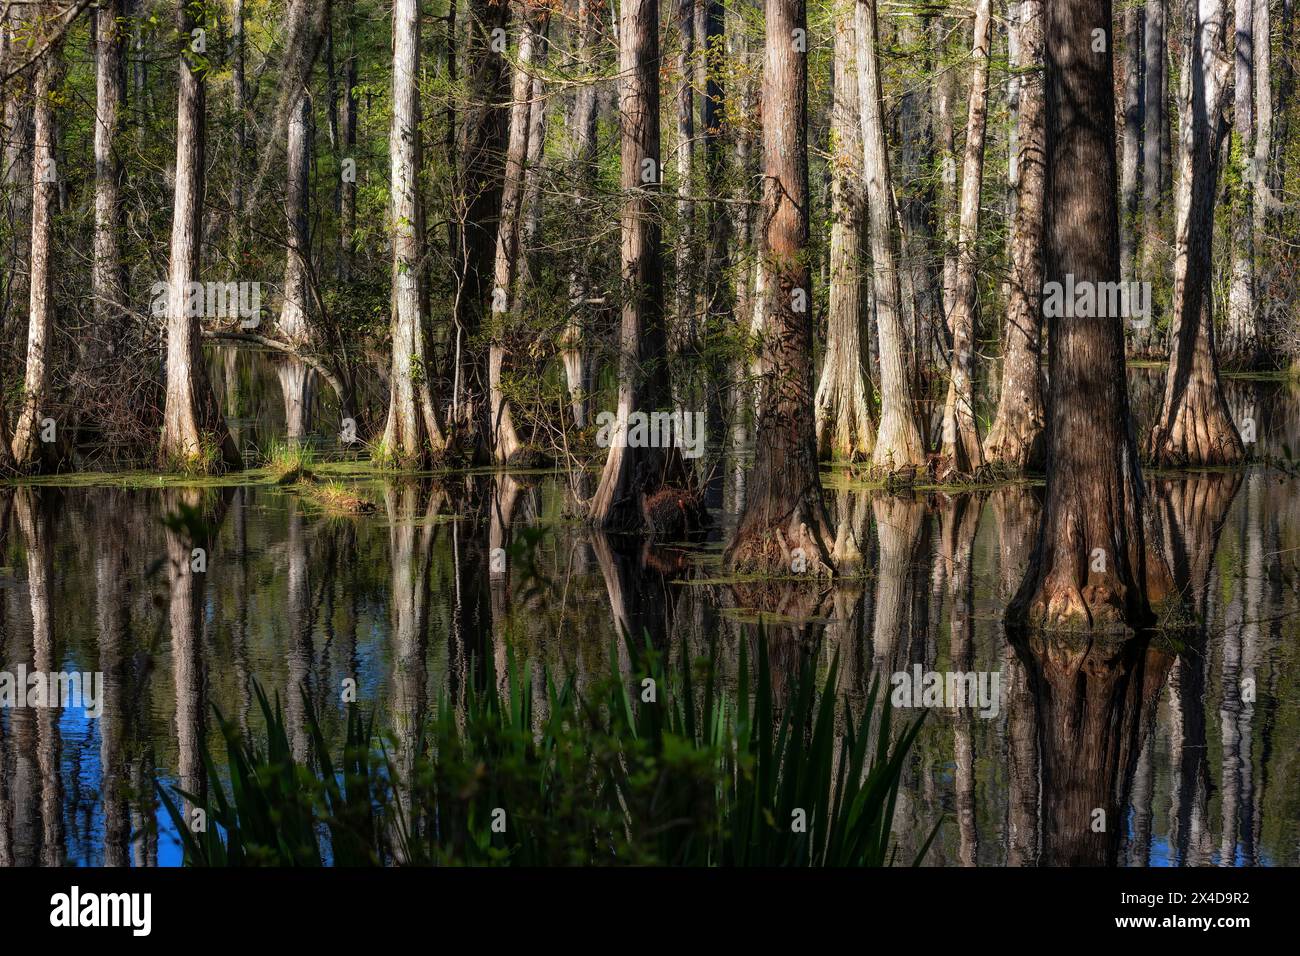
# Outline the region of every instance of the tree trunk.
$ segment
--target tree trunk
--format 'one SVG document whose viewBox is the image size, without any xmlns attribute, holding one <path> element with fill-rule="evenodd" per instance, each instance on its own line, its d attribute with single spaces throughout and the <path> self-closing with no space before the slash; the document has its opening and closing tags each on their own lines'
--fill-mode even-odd
<svg viewBox="0 0 1300 956">
<path fill-rule="evenodd" d="M 1214 465 L 1235 463 L 1244 457 L 1244 448 L 1231 418 L 1220 386 L 1213 322 L 1212 267 L 1213 209 L 1220 152 L 1225 126 L 1222 120 L 1233 65 L 1223 52 L 1226 17 L 1223 0 L 1201 0 L 1184 56 L 1179 184 L 1175 204 L 1175 260 L 1170 354 L 1162 410 L 1148 440 L 1147 452 L 1160 465 Z"/>
<path fill-rule="evenodd" d="M 914 86 L 903 93 L 899 108 L 901 178 L 910 185 L 901 200 L 902 227 L 906 265 L 910 278 L 912 318 L 912 380 L 921 398 L 928 398 L 928 384 L 935 370 L 943 365 L 946 349 L 945 313 L 941 290 L 942 276 L 941 257 L 936 257 L 934 218 L 938 194 L 934 184 L 936 153 L 934 119 L 928 106 L 928 90 Z M 922 70 L 934 69 L 934 63 L 924 25 L 913 18 L 905 18 L 900 25 L 900 40 L 906 50 L 918 50 L 924 56 Z"/>
<path fill-rule="evenodd" d="M 1041 351 L 1043 269 L 1042 250 L 1044 217 L 1045 149 L 1043 55 L 1043 0 L 1021 0 L 1020 57 L 1017 68 L 1025 71 L 1021 78 L 1017 127 L 1019 185 L 1016 191 L 1016 205 L 1012 223 L 1010 289 L 1007 320 L 1003 336 L 1003 363 L 999 404 L 994 422 L 985 441 L 984 452 L 988 461 L 1015 470 L 1041 469 L 1043 463 L 1045 415 L 1040 361 Z"/>
<path fill-rule="evenodd" d="M 939 234 L 942 245 L 943 268 L 942 285 L 945 330 L 950 326 L 957 288 L 957 251 L 958 205 L 956 143 L 954 116 L 958 92 L 956 68 L 947 58 L 950 22 L 946 17 L 936 16 L 930 21 L 935 43 L 935 65 L 939 72 L 934 85 L 935 132 L 938 144 L 939 162 Z"/>
<path fill-rule="evenodd" d="M 52 95 L 60 72 L 60 52 L 57 45 L 47 51 L 36 64 L 33 88 L 35 130 L 32 153 L 32 189 L 29 284 L 29 310 L 26 361 L 23 391 L 13 442 L 13 458 L 18 469 L 30 471 L 54 460 L 57 447 L 43 440 L 43 421 L 51 410 L 45 407 L 49 399 L 52 351 L 54 339 L 53 265 L 51 261 L 52 220 L 57 189 Z"/>
<path fill-rule="evenodd" d="M 1166 0 L 1147 0 L 1145 9 L 1143 62 L 1143 119 L 1141 225 L 1140 251 L 1141 255 L 1140 278 L 1151 282 L 1162 268 L 1165 231 L 1163 226 L 1165 203 L 1164 157 L 1167 151 L 1167 77 Z M 1133 340 L 1135 354 L 1146 356 L 1152 354 L 1156 330 L 1154 321 L 1135 329 Z"/>
<path fill-rule="evenodd" d="M 1254 0 L 1254 70 L 1255 102 L 1254 161 L 1252 170 L 1254 242 L 1257 248 L 1265 239 L 1269 216 L 1276 201 L 1272 191 L 1273 109 L 1271 39 L 1271 18 L 1269 0 Z M 1257 288 L 1257 297 L 1262 298 L 1263 292 Z"/>
<path fill-rule="evenodd" d="M 200 319 L 188 309 L 190 284 L 198 281 L 200 267 L 205 126 L 204 65 L 191 58 L 189 39 L 193 23 L 190 6 L 182 0 L 177 5 L 178 32 L 185 47 L 181 55 L 178 86 L 177 141 L 170 262 L 166 312 L 168 346 L 166 399 L 159 457 L 165 467 L 209 471 L 243 467 L 240 455 L 231 437 L 208 377 L 202 351 Z"/>
<path fill-rule="evenodd" d="M 236 146 L 233 164 L 231 203 L 233 213 L 230 223 L 232 248 L 237 251 L 244 246 L 244 183 L 247 167 L 248 138 L 247 133 L 247 96 L 245 62 L 245 29 L 244 0 L 233 0 L 232 7 L 233 54 L 232 79 L 235 119 L 235 132 Z"/>
<path fill-rule="evenodd" d="M 357 106 L 356 87 L 358 81 L 356 43 L 356 20 L 354 0 L 348 0 L 345 6 L 344 18 L 346 33 L 346 55 L 343 69 L 344 77 L 340 123 L 340 137 L 344 157 L 355 160 L 357 142 Z M 345 285 L 351 281 L 356 225 L 356 189 L 355 176 L 341 182 L 340 193 L 340 221 L 338 247 L 338 280 Z"/>
<path fill-rule="evenodd" d="M 597 93 L 595 80 L 596 50 L 600 39 L 597 0 L 578 0 L 578 18 L 576 26 L 576 67 L 583 81 L 576 91 L 571 117 L 572 160 L 576 185 L 574 204 L 576 221 L 585 221 L 590 197 L 594 193 L 597 169 Z M 564 365 L 571 412 L 576 427 L 585 428 L 588 418 L 589 369 L 584 318 L 589 314 L 590 266 L 580 260 L 570 275 L 570 310 L 561 344 L 561 359 Z"/>
<path fill-rule="evenodd" d="M 866 215 L 866 201 L 862 186 L 862 145 L 860 101 L 856 71 L 853 19 L 841 15 L 835 23 L 832 109 L 831 266 L 826 354 L 815 398 L 815 425 L 820 458 L 868 459 L 874 448 L 875 434 L 869 388 L 864 374 L 861 335 L 865 305 L 864 272 L 861 266 L 861 247 Z"/>
<path fill-rule="evenodd" d="M 393 17 L 393 112 L 390 130 L 391 210 L 393 235 L 390 400 L 382 454 L 404 467 L 417 468 L 427 464 L 446 446 L 432 403 L 421 303 L 422 245 L 419 185 L 420 156 L 419 59 L 419 0 L 396 0 Z"/>
<path fill-rule="evenodd" d="M 909 472 L 922 469 L 926 462 L 904 355 L 907 346 L 901 312 L 901 293 L 895 241 L 893 196 L 879 65 L 877 23 L 877 0 L 858 0 L 855 12 L 858 76 L 862 121 L 873 295 L 875 304 L 880 356 L 881 416 L 872 465 L 878 472 Z"/>
<path fill-rule="evenodd" d="M 941 479 L 951 473 L 970 475 L 984 464 L 983 452 L 974 412 L 974 376 L 978 320 L 977 253 L 988 106 L 988 78 L 992 31 L 990 0 L 979 0 L 976 6 L 972 57 L 974 64 L 969 97 L 967 132 L 960 204 L 957 286 L 951 316 L 953 342 L 950 361 L 948 396 L 945 404 L 940 473 Z"/>
<path fill-rule="evenodd" d="M 674 291 L 674 312 L 669 335 L 674 370 L 675 404 L 679 407 L 690 407 L 692 403 L 689 387 L 691 354 L 697 347 L 695 288 L 694 205 L 689 199 L 694 187 L 696 150 L 694 68 L 696 47 L 695 0 L 674 0 L 680 45 L 677 58 L 678 82 L 675 99 L 677 141 L 676 145 L 677 191 L 676 213 L 678 229 L 675 246 Z"/>
<path fill-rule="evenodd" d="M 1121 277 L 1130 281 L 1135 274 L 1137 251 L 1137 227 L 1140 141 L 1142 134 L 1143 106 L 1141 68 L 1143 58 L 1142 37 L 1144 11 L 1135 2 L 1126 9 L 1124 16 L 1124 84 L 1122 157 L 1120 171 L 1121 233 Z"/>
<path fill-rule="evenodd" d="M 292 106 L 287 129 L 285 206 L 287 233 L 282 305 L 277 329 L 290 344 L 301 347 L 312 339 L 311 242 L 309 223 L 309 177 L 311 150 L 310 128 L 312 108 L 310 66 L 304 62 L 307 73 L 292 80 L 299 96 Z M 286 437 L 289 442 L 301 441 L 310 432 L 315 372 L 300 359 L 289 357 L 276 364 L 285 408 Z M 305 1 L 296 0 L 288 7 L 286 35 L 295 36 L 313 29 Z"/>
<path fill-rule="evenodd" d="M 589 515 L 601 530 L 655 530 L 652 509 L 659 492 L 687 485 L 686 469 L 676 447 L 650 447 L 646 441 L 629 445 L 629 419 L 633 412 L 645 413 L 663 409 L 671 400 L 663 296 L 663 269 L 659 212 L 661 144 L 660 140 L 659 15 L 657 0 L 624 0 L 619 25 L 619 109 L 621 117 L 621 228 L 622 312 L 619 332 L 618 405 L 615 420 L 608 433 L 609 450 Z M 689 491 L 682 491 L 669 504 L 679 512 L 680 525 L 688 524 Z"/>
<path fill-rule="evenodd" d="M 523 446 L 514 426 L 510 402 L 502 388 L 507 354 L 506 339 L 510 334 L 519 305 L 517 282 L 520 272 L 522 223 L 530 124 L 533 60 L 547 16 L 543 8 L 530 6 L 521 22 L 512 87 L 509 135 L 505 164 L 495 261 L 493 297 L 493 328 L 487 368 L 490 400 L 490 444 L 493 460 L 498 463 L 508 462 Z"/>
<path fill-rule="evenodd" d="M 1233 109 L 1233 157 L 1238 173 L 1232 210 L 1232 258 L 1226 336 L 1223 349 L 1225 360 L 1237 367 L 1251 368 L 1259 357 L 1259 338 L 1256 323 L 1254 210 L 1256 199 L 1254 89 L 1256 39 L 1254 35 L 1255 0 L 1235 0 L 1235 75 Z"/>
<path fill-rule="evenodd" d="M 94 143 L 95 157 L 95 235 L 92 279 L 95 303 L 95 321 L 102 341 L 106 343 L 104 359 L 112 360 L 121 339 L 128 311 L 119 239 L 122 226 L 121 188 L 123 168 L 116 146 L 120 111 L 125 105 L 125 86 L 122 24 L 123 0 L 106 0 L 96 12 L 96 117 Z"/>
<path fill-rule="evenodd" d="M 309 205 L 308 186 L 311 147 L 310 132 L 312 104 L 310 91 L 310 74 L 296 76 L 292 82 L 298 94 L 292 105 L 287 130 L 285 207 L 286 213 L 286 256 L 283 284 L 283 300 L 278 322 L 279 331 L 291 343 L 298 344 L 307 341 L 311 334 L 310 319 L 311 314 Z M 297 31 L 310 29 L 305 0 L 295 0 L 288 12 L 287 34 L 294 35 Z"/>
<path fill-rule="evenodd" d="M 507 112 L 501 105 L 508 95 L 503 53 L 495 47 L 494 31 L 506 28 L 508 5 L 487 0 L 470 0 L 467 16 L 469 32 L 466 56 L 467 108 L 462 112 L 456 194 L 460 197 L 459 247 L 453 251 L 457 286 L 454 308 L 458 341 L 466 344 L 479 336 L 487 305 L 491 302 L 499 218 L 501 207 Z M 483 363 L 470 358 L 466 349 L 458 357 L 452 401 L 454 427 L 468 432 L 474 443 L 476 459 L 491 456 L 488 377 Z"/>
<path fill-rule="evenodd" d="M 1071 628 L 1141 625 L 1150 620 L 1140 478 L 1125 381 L 1123 328 L 1115 316 L 1062 318 L 1057 309 L 1049 318 L 1049 379 L 1050 385 L 1046 504 L 1035 555 L 1007 615 L 1008 624 Z M 1046 187 L 1045 264 L 1047 282 L 1116 282 L 1119 278 L 1113 69 L 1110 52 L 1094 53 L 1093 31 L 1101 24 L 1107 30 L 1105 51 L 1110 51 L 1111 0 L 1072 0 L 1045 3 L 1046 109 Z"/>
<path fill-rule="evenodd" d="M 809 202 L 807 142 L 807 54 L 798 39 L 807 35 L 805 0 L 765 0 L 765 60 L 762 97 L 765 188 L 763 215 L 766 226 L 766 314 L 762 336 L 763 363 L 768 372 L 760 384 L 755 460 L 744 510 L 724 560 L 729 568 L 788 575 L 791 570 L 834 572 L 830 550 L 834 538 L 824 505 L 817 458 L 812 396 L 813 301 L 809 263 Z"/>
</svg>

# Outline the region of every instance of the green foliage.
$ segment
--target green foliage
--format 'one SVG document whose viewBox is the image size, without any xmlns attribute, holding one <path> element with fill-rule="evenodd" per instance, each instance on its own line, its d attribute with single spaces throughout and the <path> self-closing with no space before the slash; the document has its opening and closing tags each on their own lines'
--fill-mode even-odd
<svg viewBox="0 0 1300 956">
<path fill-rule="evenodd" d="M 294 760 L 278 698 L 273 704 L 256 688 L 268 742 L 263 750 L 219 716 L 230 770 L 228 794 L 205 747 L 206 795 L 158 787 L 162 801 L 182 837 L 187 865 L 376 865 L 380 863 L 498 865 L 719 865 L 874 866 L 891 864 L 890 827 L 904 763 L 923 720 L 895 731 L 874 680 L 860 716 L 836 707 L 837 658 L 821 683 L 807 660 L 784 700 L 774 688 L 763 636 L 752 675 L 743 644 L 734 701 L 724 692 L 715 658 L 693 662 L 684 654 L 675 670 L 656 650 L 625 642 L 635 682 L 612 676 L 580 692 L 571 679 L 558 686 L 548 672 L 538 679 L 510 653 L 504 675 L 496 675 L 489 655 L 480 680 L 470 682 L 459 705 L 444 692 L 432 717 L 397 741 L 382 741 L 356 704 L 349 704 L 342 758 L 336 765 L 309 699 L 306 712 L 315 753 L 309 766 Z M 176 796 L 205 811 L 207 831 L 192 833 Z M 610 675 L 621 674 L 618 644 L 610 646 Z M 917 855 L 923 858 L 938 826 Z"/>
</svg>

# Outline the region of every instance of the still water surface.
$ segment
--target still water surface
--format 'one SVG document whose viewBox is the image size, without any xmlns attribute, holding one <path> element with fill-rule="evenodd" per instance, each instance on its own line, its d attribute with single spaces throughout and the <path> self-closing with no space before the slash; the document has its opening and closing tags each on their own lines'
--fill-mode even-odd
<svg viewBox="0 0 1300 956">
<path fill-rule="evenodd" d="M 716 645 L 725 672 L 760 637 L 753 602 L 724 579 L 718 564 L 729 515 L 710 541 L 660 548 L 593 535 L 571 516 L 571 481 L 560 475 L 476 475 L 364 483 L 373 514 L 333 517 L 286 489 L 263 485 L 201 490 L 47 486 L 0 490 L 0 668 L 102 672 L 106 681 L 103 716 L 92 721 L 78 709 L 0 709 L 0 865 L 176 865 L 181 851 L 150 782 L 184 786 L 198 779 L 202 739 L 222 754 L 213 708 L 252 731 L 262 726 L 251 690 L 254 680 L 284 699 L 292 747 L 301 757 L 310 752 L 304 707 L 292 688 L 306 686 L 331 731 L 340 727 L 340 689 L 349 677 L 399 736 L 489 655 L 502 666 L 508 646 L 533 665 L 588 682 L 605 674 L 617 628 L 646 633 L 660 647 L 704 656 Z M 1174 643 L 1155 637 L 1106 648 L 1059 639 L 1010 642 L 1000 620 L 1033 545 L 1042 488 L 1018 484 L 970 494 L 893 496 L 857 489 L 842 470 L 825 475 L 832 518 L 864 554 L 865 577 L 824 591 L 791 587 L 764 629 L 778 683 L 811 654 L 825 667 L 840 653 L 840 692 L 860 701 L 872 674 L 974 672 L 999 685 L 997 711 L 934 707 L 908 761 L 894 827 L 903 860 L 912 857 L 939 818 L 944 820 L 926 865 L 1300 865 L 1300 532 L 1297 479 L 1286 470 L 1256 465 L 1230 473 L 1147 477 L 1174 582 L 1202 623 Z M 1281 384 L 1233 382 L 1235 411 L 1257 417 L 1261 454 L 1288 457 L 1300 419 L 1300 401 Z M 160 520 L 184 506 L 202 505 L 215 526 L 204 575 L 178 576 L 169 569 L 187 553 Z M 511 554 L 504 574 L 493 574 L 490 554 L 500 546 Z M 1136 381 L 1135 408 L 1145 417 L 1152 389 Z M 1097 821 L 1113 793 L 1122 818 Z"/>
</svg>

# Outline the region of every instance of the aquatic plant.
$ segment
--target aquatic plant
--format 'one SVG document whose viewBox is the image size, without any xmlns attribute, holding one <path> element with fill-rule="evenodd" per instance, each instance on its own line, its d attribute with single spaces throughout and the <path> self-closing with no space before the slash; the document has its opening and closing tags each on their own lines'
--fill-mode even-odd
<svg viewBox="0 0 1300 956">
<path fill-rule="evenodd" d="M 205 748 L 208 793 L 200 795 L 158 785 L 161 799 L 181 836 L 187 865 L 449 865 L 703 865 L 877 866 L 894 862 L 889 831 L 904 764 L 924 717 L 896 730 L 874 679 L 859 714 L 837 706 L 838 655 L 820 683 L 811 658 L 804 661 L 786 696 L 774 690 L 764 636 L 760 635 L 754 668 L 742 643 L 735 694 L 724 693 L 715 656 L 694 663 L 685 652 L 670 673 L 663 653 L 626 641 L 635 687 L 620 672 L 617 644 L 610 649 L 610 676 L 579 692 L 571 678 L 558 686 L 548 672 L 539 679 L 511 654 L 499 681 L 489 654 L 457 704 L 444 691 L 431 718 L 400 739 L 375 733 L 374 716 L 349 703 L 341 761 L 335 763 L 310 698 L 305 709 L 315 754 L 307 765 L 294 760 L 280 705 L 255 688 L 267 735 L 264 749 L 245 739 L 219 715 L 227 753 L 229 794 Z M 937 832 L 938 824 L 916 857 L 919 863 Z M 190 825 L 198 817 L 208 824 L 200 833 Z M 177 797 L 203 812 L 183 811 Z"/>
</svg>

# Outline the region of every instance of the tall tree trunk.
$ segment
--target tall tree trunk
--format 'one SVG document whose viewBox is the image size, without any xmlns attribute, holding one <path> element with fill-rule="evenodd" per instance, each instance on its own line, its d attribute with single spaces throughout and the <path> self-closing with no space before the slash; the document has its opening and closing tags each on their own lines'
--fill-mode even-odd
<svg viewBox="0 0 1300 956">
<path fill-rule="evenodd" d="M 690 407 L 693 401 L 689 388 L 693 370 L 689 362 L 697 344 L 695 288 L 694 205 L 689 199 L 694 188 L 696 147 L 694 62 L 696 55 L 695 0 L 673 0 L 676 4 L 676 22 L 680 43 L 677 60 L 678 82 L 675 98 L 677 141 L 676 145 L 677 189 L 676 215 L 678 224 L 675 252 L 673 319 L 670 326 L 669 338 L 674 368 L 675 403 L 679 407 Z"/>
<path fill-rule="evenodd" d="M 976 6 L 972 57 L 974 65 L 969 96 L 967 134 L 961 187 L 957 285 L 951 318 L 953 338 L 949 370 L 949 385 L 944 414 L 940 478 L 952 472 L 968 476 L 985 463 L 974 412 L 974 378 L 978 317 L 977 265 L 980 212 L 988 107 L 988 80 L 992 33 L 991 0 L 979 0 Z"/>
<path fill-rule="evenodd" d="M 1223 351 L 1226 360 L 1235 365 L 1250 368 L 1258 360 L 1259 340 L 1256 323 L 1254 208 L 1256 204 L 1254 88 L 1256 39 L 1254 35 L 1255 0 L 1235 0 L 1235 75 L 1233 109 L 1233 156 L 1238 173 L 1232 210 L 1232 258 L 1226 334 Z"/>
<path fill-rule="evenodd" d="M 278 322 L 279 332 L 293 344 L 308 342 L 312 335 L 312 288 L 309 179 L 312 144 L 311 132 L 312 110 L 311 82 L 315 57 L 314 53 L 290 57 L 290 64 L 293 74 L 289 82 L 291 91 L 286 129 L 286 177 L 285 181 L 286 251 L 283 286 L 283 300 Z M 286 14 L 285 35 L 296 39 L 296 48 L 308 51 L 319 50 L 320 39 L 316 34 L 318 25 L 308 0 L 291 0 Z"/>
<path fill-rule="evenodd" d="M 1049 318 L 1049 410 L 1046 505 L 1034 558 L 1007 613 L 1008 624 L 1054 627 L 1140 626 L 1149 620 L 1141 482 L 1125 383 L 1123 328 L 1114 316 L 1062 317 L 1057 309 Z M 1046 73 L 1046 196 L 1045 265 L 1047 282 L 1115 282 L 1119 279 L 1113 67 L 1111 54 L 1094 52 L 1094 29 L 1106 29 L 1105 50 L 1110 51 L 1111 0 L 1055 0 L 1044 4 Z"/>
<path fill-rule="evenodd" d="M 1163 259 L 1165 193 L 1164 166 L 1168 123 L 1166 10 L 1167 0 L 1146 0 L 1143 32 L 1143 119 L 1141 223 L 1140 251 L 1141 255 L 1140 277 L 1144 281 L 1152 282 L 1160 270 Z M 1151 355 L 1156 331 L 1154 322 L 1149 322 L 1144 326 L 1135 328 L 1134 349 L 1138 355 Z"/>
<path fill-rule="evenodd" d="M 930 20 L 935 48 L 935 67 L 939 72 L 934 87 L 935 133 L 938 145 L 939 203 L 938 219 L 943 261 L 942 286 L 945 330 L 950 326 L 957 287 L 957 251 L 958 205 L 956 140 L 954 115 L 958 93 L 956 70 L 947 55 L 951 21 L 941 15 Z"/>
<path fill-rule="evenodd" d="M 921 397 L 928 397 L 928 382 L 934 370 L 943 364 L 946 348 L 945 314 L 942 291 L 942 258 L 935 255 L 934 213 L 939 199 L 934 183 L 936 153 L 934 119 L 927 90 L 913 86 L 903 93 L 899 108 L 901 178 L 911 185 L 902 198 L 901 209 L 904 253 L 910 278 L 912 318 L 912 379 Z M 905 50 L 918 50 L 923 58 L 923 69 L 934 69 L 934 63 L 927 31 L 922 23 L 909 16 L 900 23 L 900 38 Z"/>
<path fill-rule="evenodd" d="M 1000 396 L 995 420 L 985 441 L 984 452 L 989 461 L 1014 470 L 1040 469 L 1043 463 L 1045 414 L 1040 364 L 1042 320 L 1045 128 L 1043 60 L 1043 0 L 1018 0 L 1021 10 L 1019 59 L 1015 67 L 1022 71 L 1017 122 L 1017 167 L 1019 179 L 1012 225 L 1010 286 L 1007 318 L 1003 336 L 1003 361 Z"/>
<path fill-rule="evenodd" d="M 393 110 L 389 140 L 392 231 L 393 235 L 390 400 L 384 439 L 384 455 L 405 467 L 417 467 L 429 463 L 445 444 L 432 402 L 423 317 L 421 312 L 422 242 L 419 185 L 420 157 L 419 54 L 420 0 L 396 0 L 393 17 Z"/>
<path fill-rule="evenodd" d="M 1273 176 L 1272 165 L 1273 134 L 1272 51 L 1270 0 L 1254 0 L 1254 55 L 1255 121 L 1252 175 L 1251 180 L 1253 192 L 1253 229 L 1257 255 L 1263 261 L 1259 247 L 1264 241 L 1271 212 L 1276 200 L 1272 191 Z M 1257 289 L 1257 296 L 1262 298 L 1262 290 Z"/>
<path fill-rule="evenodd" d="M 877 23 L 877 0 L 858 0 L 855 12 L 858 77 L 862 114 L 865 178 L 869 211 L 868 222 L 872 268 L 872 286 L 879 340 L 881 415 L 872 467 L 881 472 L 906 472 L 923 468 L 926 462 L 904 355 L 907 345 L 901 310 L 901 290 L 895 241 L 893 196 L 879 63 Z"/>
<path fill-rule="evenodd" d="M 1244 448 L 1225 402 L 1219 378 L 1213 321 L 1212 269 L 1213 209 L 1219 159 L 1225 127 L 1223 117 L 1233 64 L 1223 52 L 1226 16 L 1223 0 L 1198 0 L 1197 16 L 1191 25 L 1184 59 L 1179 182 L 1175 205 L 1175 251 L 1171 343 L 1163 406 L 1146 447 L 1152 460 L 1163 465 L 1212 465 L 1233 463 L 1244 457 Z"/>
<path fill-rule="evenodd" d="M 621 117 L 621 268 L 622 310 L 618 341 L 618 404 L 615 420 L 607 432 L 609 449 L 589 515 L 595 525 L 604 530 L 637 530 L 654 525 L 652 509 L 657 495 L 675 485 L 683 487 L 688 476 L 677 448 L 648 447 L 650 442 L 629 442 L 629 416 L 662 409 L 671 401 L 663 296 L 663 268 L 658 200 L 661 182 L 659 9 L 656 0 L 624 0 L 619 23 L 619 110 Z"/>
<path fill-rule="evenodd" d="M 177 0 L 178 37 L 183 45 L 179 70 L 174 200 L 166 315 L 168 344 L 166 399 L 159 457 L 164 465 L 184 469 L 216 470 L 242 467 L 242 460 L 228 429 L 208 377 L 201 347 L 200 317 L 189 313 L 189 285 L 198 281 L 200 269 L 205 138 L 205 101 L 204 66 L 191 51 L 192 7 L 183 0 Z"/>
<path fill-rule="evenodd" d="M 32 153 L 32 192 L 30 246 L 28 334 L 23 392 L 13 442 L 13 457 L 17 468 L 34 471 L 44 462 L 52 463 L 56 450 L 42 440 L 43 422 L 49 410 L 45 406 L 50 397 L 50 367 L 54 338 L 53 265 L 51 261 L 52 220 L 58 187 L 55 160 L 55 138 L 52 96 L 61 70 L 60 48 L 56 43 L 36 63 L 33 88 L 34 135 Z"/>
<path fill-rule="evenodd" d="M 1144 104 L 1141 71 L 1143 58 L 1142 37 L 1144 13 L 1135 1 L 1126 10 L 1124 16 L 1124 82 L 1122 159 L 1120 168 L 1121 226 L 1121 276 L 1130 281 L 1135 274 L 1137 253 L 1137 222 L 1139 187 L 1139 164 Z"/>
<path fill-rule="evenodd" d="M 576 221 L 585 221 L 586 211 L 595 187 L 597 168 L 597 91 L 594 75 L 597 47 L 600 41 L 598 0 L 578 0 L 576 32 L 576 51 L 577 69 L 583 81 L 576 91 L 571 117 L 572 160 L 576 185 L 574 204 Z M 589 313 L 590 267 L 586 261 L 578 261 L 570 276 L 570 310 L 561 344 L 561 357 L 565 370 L 571 412 L 576 427 L 585 428 L 588 419 L 589 363 L 584 319 Z"/>
<path fill-rule="evenodd" d="M 765 186 L 763 220 L 766 225 L 766 315 L 761 337 L 766 374 L 760 384 L 755 457 L 745 506 L 724 560 L 729 567 L 786 574 L 791 571 L 833 571 L 830 549 L 834 537 L 823 502 L 813 419 L 812 356 L 813 332 L 811 273 L 809 266 L 809 202 L 807 140 L 807 84 L 806 9 L 804 0 L 765 0 L 765 60 L 762 97 Z"/>
<path fill-rule="evenodd" d="M 490 444 L 493 461 L 507 463 L 523 446 L 515 427 L 510 402 L 503 389 L 507 351 L 506 340 L 511 333 L 519 305 L 519 294 L 516 286 L 520 274 L 522 222 L 530 125 L 533 60 L 547 16 L 544 7 L 529 7 L 520 21 L 515 70 L 512 85 L 509 135 L 505 163 L 495 261 L 493 299 L 493 325 L 487 370 L 490 404 Z"/>
<path fill-rule="evenodd" d="M 355 160 L 357 141 L 357 105 L 356 88 L 358 80 L 356 42 L 356 17 L 354 0 L 347 0 L 343 17 L 346 31 L 346 51 L 343 69 L 344 78 L 340 122 L 340 138 L 344 157 Z M 340 225 L 339 229 L 337 269 L 339 282 L 345 284 L 351 281 L 356 225 L 356 190 L 355 175 L 342 181 L 340 188 Z"/>
<path fill-rule="evenodd" d="M 815 400 L 815 425 L 820 458 L 868 459 L 874 449 L 875 431 L 864 367 L 861 335 L 866 304 L 861 250 L 866 214 L 866 200 L 862 186 L 862 147 L 861 116 L 853 20 L 841 14 L 835 22 L 832 117 L 831 274 L 826 353 Z"/>
<path fill-rule="evenodd" d="M 233 166 L 231 202 L 233 214 L 230 223 L 232 248 L 238 251 L 244 244 L 244 183 L 247 167 L 248 140 L 247 129 L 247 93 L 245 63 L 245 50 L 246 40 L 244 0 L 233 0 L 232 9 L 233 52 L 232 79 L 235 119 L 235 131 L 236 147 Z"/>
<path fill-rule="evenodd" d="M 310 64 L 301 62 L 306 72 L 292 79 L 297 98 L 292 105 L 287 129 L 285 206 L 287 231 L 282 305 L 277 324 L 279 332 L 292 344 L 301 346 L 312 339 L 311 241 L 309 223 L 309 185 L 312 109 Z M 291 442 L 300 441 L 310 431 L 314 372 L 302 359 L 289 356 L 277 362 L 277 375 L 281 386 L 286 416 L 286 437 Z M 299 36 L 312 29 L 305 0 L 294 0 L 287 13 L 287 36 Z M 315 45 L 309 37 L 302 42 Z"/>
<path fill-rule="evenodd" d="M 467 12 L 468 40 L 465 53 L 467 105 L 462 114 L 456 195 L 462 200 L 454 213 L 459 219 L 459 247 L 452 252 L 457 285 L 454 309 L 458 342 L 469 343 L 478 336 L 492 296 L 496 247 L 502 195 L 503 167 L 508 112 L 501 105 L 509 94 L 502 50 L 497 46 L 495 30 L 504 30 L 508 16 L 508 5 L 487 0 L 470 0 Z M 466 349 L 457 357 L 452 400 L 454 426 L 470 433 L 479 460 L 491 456 L 487 369 L 482 362 L 471 360 Z"/>
<path fill-rule="evenodd" d="M 102 358 L 111 360 L 121 339 L 124 321 L 128 312 L 119 238 L 122 227 L 121 191 L 123 167 L 115 144 L 120 123 L 119 112 L 125 105 L 125 83 L 122 28 L 123 0 L 105 0 L 96 12 L 96 117 L 94 143 L 95 157 L 95 224 L 94 261 L 92 277 L 95 303 L 95 319 L 102 341 L 108 345 Z"/>
</svg>

